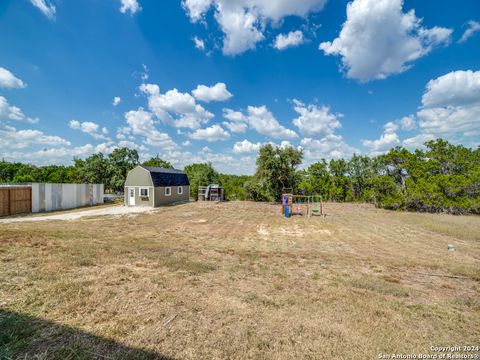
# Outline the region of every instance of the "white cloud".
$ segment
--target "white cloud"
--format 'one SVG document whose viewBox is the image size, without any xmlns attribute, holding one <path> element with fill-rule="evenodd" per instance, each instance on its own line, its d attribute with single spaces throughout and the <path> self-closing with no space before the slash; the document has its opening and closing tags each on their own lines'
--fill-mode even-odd
<svg viewBox="0 0 480 360">
<path fill-rule="evenodd" d="M 419 120 L 419 127 L 423 133 L 431 134 L 452 140 L 464 137 L 471 137 L 480 135 L 480 71 L 469 71 L 453 71 L 428 82 L 425 93 L 422 98 L 422 108 L 416 113 Z"/>
<path fill-rule="evenodd" d="M 194 36 L 192 40 L 194 41 L 195 47 L 197 49 L 203 51 L 205 50 L 205 45 L 204 40 L 201 39 L 196 36 Z"/>
<path fill-rule="evenodd" d="M 426 90 L 422 98 L 422 103 L 423 107 L 431 107 L 458 106 L 471 104 L 476 102 L 480 102 L 480 71 L 474 72 L 470 70 L 465 71 L 455 71 L 451 72 L 432 80 L 427 83 Z"/>
<path fill-rule="evenodd" d="M 182 146 L 187 147 L 191 145 L 191 142 L 188 140 L 182 142 Z"/>
<path fill-rule="evenodd" d="M 284 139 L 292 139 L 297 137 L 297 134 L 292 130 L 288 129 L 281 125 L 279 123 L 275 118 L 272 113 L 268 110 L 266 106 L 262 106 L 258 107 L 248 106 L 248 115 L 247 117 L 249 125 L 259 133 L 263 135 L 268 136 L 273 138 Z"/>
<path fill-rule="evenodd" d="M 227 127 L 231 132 L 236 133 L 243 133 L 247 130 L 248 126 L 248 119 L 240 112 L 229 109 L 223 109 L 223 117 L 230 121 L 223 121 L 223 125 Z"/>
<path fill-rule="evenodd" d="M 70 145 L 70 142 L 60 137 L 56 136 L 45 135 L 42 131 L 32 129 L 18 130 L 14 127 L 0 124 L 0 138 L 2 141 L 2 149 L 23 149 L 33 145 L 52 146 L 59 146 Z"/>
<path fill-rule="evenodd" d="M 306 135 L 329 134 L 334 133 L 335 129 L 341 128 L 341 124 L 339 118 L 343 116 L 342 114 L 334 114 L 330 112 L 330 108 L 327 106 L 318 107 L 317 105 L 311 104 L 307 106 L 300 101 L 295 99 L 294 102 L 294 109 L 300 116 L 293 120 L 293 124 L 298 127 L 301 133 Z"/>
<path fill-rule="evenodd" d="M 292 130 L 286 128 L 279 123 L 265 105 L 259 107 L 249 106 L 247 110 L 248 114 L 246 117 L 249 125 L 260 134 L 273 138 L 280 139 L 293 139 L 297 137 L 297 134 Z"/>
<path fill-rule="evenodd" d="M 167 91 L 165 94 L 160 93 L 160 88 L 154 84 L 142 84 L 139 89 L 148 96 L 149 109 L 155 114 L 157 118 L 165 122 L 178 128 L 184 128 L 197 129 L 203 124 L 207 123 L 215 115 L 204 109 L 201 105 L 197 104 L 194 97 L 188 93 L 182 93 L 175 89 Z"/>
<path fill-rule="evenodd" d="M 0 87 L 3 88 L 9 88 L 13 89 L 14 88 L 22 88 L 26 87 L 26 84 L 20 79 L 16 77 L 8 70 L 2 67 L 0 67 Z"/>
<path fill-rule="evenodd" d="M 276 36 L 274 44 L 273 43 L 274 48 L 278 49 L 279 50 L 283 50 L 289 47 L 293 47 L 298 46 L 304 43 L 304 39 L 303 32 L 299 30 L 295 30 L 297 31 L 292 31 L 287 34 L 288 35 L 280 34 Z"/>
<path fill-rule="evenodd" d="M 95 153 L 102 152 L 107 154 L 112 152 L 118 146 L 113 146 L 103 143 L 95 146 L 91 144 L 87 144 L 75 147 L 45 147 L 39 150 L 31 151 L 1 151 L 5 149 L 0 148 L 0 156 L 4 158 L 8 161 L 31 162 L 40 165 L 54 164 L 58 165 L 60 163 L 66 164 L 70 163 L 74 157 L 85 157 Z"/>
<path fill-rule="evenodd" d="M 52 3 L 47 0 L 30 0 L 32 4 L 36 7 L 46 16 L 50 19 L 54 19 L 55 17 L 56 12 L 56 8 Z"/>
<path fill-rule="evenodd" d="M 128 130 L 124 129 L 120 131 L 144 137 L 144 143 L 153 146 L 157 146 L 165 150 L 171 150 L 177 147 L 176 143 L 172 140 L 168 134 L 159 132 L 155 127 L 153 119 L 152 113 L 144 111 L 142 107 L 137 110 L 133 110 L 125 113 L 125 118 L 128 125 Z"/>
<path fill-rule="evenodd" d="M 0 96 L 0 120 L 7 120 L 22 121 L 30 123 L 36 123 L 39 121 L 38 118 L 31 118 L 24 115 L 21 109 L 15 106 L 10 105 L 5 97 Z"/>
<path fill-rule="evenodd" d="M 386 152 L 392 148 L 400 144 L 399 138 L 396 132 L 400 128 L 397 124 L 393 122 L 389 122 L 384 125 L 384 130 L 382 134 L 379 139 L 373 140 L 363 140 L 361 141 L 364 146 L 370 149 L 370 153 L 373 155 L 377 155 Z"/>
<path fill-rule="evenodd" d="M 253 143 L 246 139 L 245 140 L 238 142 L 235 143 L 233 147 L 233 152 L 236 153 L 253 153 L 258 152 L 263 143 L 256 142 L 258 143 Z"/>
<path fill-rule="evenodd" d="M 347 144 L 341 135 L 329 134 L 320 139 L 314 139 L 306 137 L 301 140 L 301 144 L 304 149 L 304 153 L 307 163 L 318 161 L 323 158 L 328 159 L 332 159 L 345 158 L 349 157 L 355 153 L 359 153 L 359 150 Z"/>
<path fill-rule="evenodd" d="M 182 4 L 193 22 L 205 21 L 205 15 L 212 6 L 214 9 L 214 16 L 221 29 L 224 34 L 223 43 L 223 53 L 227 55 L 234 55 L 239 54 L 247 50 L 255 48 L 257 43 L 265 39 L 264 32 L 268 23 L 277 24 L 286 16 L 294 16 L 305 17 L 311 12 L 322 10 L 326 0 L 279 0 L 275 1 L 269 0 L 239 0 L 235 1 L 227 0 L 183 0 Z"/>
<path fill-rule="evenodd" d="M 460 38 L 458 42 L 460 43 L 464 43 L 465 42 L 477 32 L 479 32 L 480 30 L 480 23 L 472 20 L 468 22 L 468 27 L 465 31 L 461 38 Z"/>
<path fill-rule="evenodd" d="M 406 116 L 399 120 L 399 124 L 400 124 L 402 130 L 409 131 L 414 130 L 417 126 L 416 121 L 413 115 L 408 115 L 410 116 Z"/>
<path fill-rule="evenodd" d="M 393 74 L 402 73 L 412 66 L 412 62 L 426 55 L 435 47 L 450 42 L 452 30 L 440 27 L 435 27 L 428 29 L 421 26 L 421 20 L 415 16 L 414 9 L 404 14 L 403 9 L 403 0 L 355 0 L 347 5 L 347 19 L 343 26 L 339 36 L 331 42 L 324 42 L 319 45 L 326 55 L 341 55 L 343 67 L 346 71 L 347 77 L 364 82 L 376 79 L 384 79 Z"/>
<path fill-rule="evenodd" d="M 233 96 L 227 89 L 225 83 L 218 83 L 213 86 L 209 87 L 204 85 L 198 85 L 197 88 L 192 91 L 193 96 L 198 100 L 206 102 L 215 101 L 225 101 L 229 99 Z"/>
<path fill-rule="evenodd" d="M 261 134 L 271 138 L 280 139 L 293 139 L 297 137 L 295 131 L 286 128 L 279 123 L 265 105 L 257 107 L 248 106 L 246 115 L 240 112 L 229 109 L 223 109 L 224 113 L 223 116 L 231 122 L 223 122 L 232 132 L 242 133 L 240 132 L 245 132 L 248 126 Z"/>
<path fill-rule="evenodd" d="M 230 134 L 220 126 L 217 124 L 216 124 L 204 129 L 196 129 L 193 133 L 189 134 L 189 137 L 196 140 L 204 140 L 210 142 L 226 140 L 230 138 Z"/>
<path fill-rule="evenodd" d="M 431 134 L 421 133 L 413 137 L 403 140 L 402 145 L 407 148 L 410 149 L 415 149 L 423 147 L 425 142 L 435 139 L 435 136 Z"/>
<path fill-rule="evenodd" d="M 132 141 L 127 140 L 123 140 L 118 142 L 118 147 L 123 148 L 121 147 L 126 147 L 126 148 L 138 150 L 143 151 L 147 151 L 147 148 L 143 145 L 139 145 Z"/>
<path fill-rule="evenodd" d="M 112 104 L 114 106 L 118 106 L 121 102 L 121 98 L 119 96 L 115 96 L 113 99 Z"/>
<path fill-rule="evenodd" d="M 222 124 L 230 131 L 233 133 L 243 133 L 247 130 L 248 126 L 246 123 L 240 122 L 230 122 L 224 121 Z"/>
<path fill-rule="evenodd" d="M 108 134 L 108 130 L 104 127 L 103 129 L 100 129 L 99 125 L 93 122 L 88 121 L 84 122 L 80 122 L 76 120 L 72 120 L 68 123 L 70 128 L 75 130 L 79 130 L 91 136 L 95 139 L 98 140 L 102 140 L 111 141 L 111 139 L 105 134 Z"/>
<path fill-rule="evenodd" d="M 224 118 L 225 118 L 233 122 L 246 122 L 247 120 L 245 116 L 240 112 L 238 111 L 234 111 L 230 109 L 226 108 L 227 109 L 223 109 L 224 115 L 223 113 Z"/>
<path fill-rule="evenodd" d="M 458 107 L 441 107 L 425 109 L 420 110 L 417 114 L 420 120 L 419 125 L 422 130 L 428 133 L 432 133 L 445 138 L 452 138 L 456 135 L 462 135 L 467 137 L 480 135 L 480 104 Z"/>
<path fill-rule="evenodd" d="M 141 10 L 141 6 L 139 4 L 137 0 L 121 0 L 121 4 L 120 11 L 122 13 L 130 12 L 132 15 Z"/>
</svg>

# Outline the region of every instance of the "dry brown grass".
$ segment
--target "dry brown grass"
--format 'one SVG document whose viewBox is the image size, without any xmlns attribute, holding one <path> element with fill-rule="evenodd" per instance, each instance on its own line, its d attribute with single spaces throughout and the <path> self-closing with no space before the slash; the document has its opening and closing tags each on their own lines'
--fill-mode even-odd
<svg viewBox="0 0 480 360">
<path fill-rule="evenodd" d="M 21 356 L 88 358 L 137 358 L 160 355 L 176 358 L 250 358 L 373 359 L 380 353 L 428 352 L 432 345 L 475 345 L 480 337 L 480 218 L 453 216 L 388 212 L 365 205 L 327 204 L 327 218 L 281 217 L 278 206 L 255 203 L 230 202 L 221 204 L 195 203 L 160 209 L 154 213 L 135 216 L 86 218 L 80 220 L 0 225 L 0 307 L 4 313 L 15 314 L 37 326 L 36 319 L 49 322 L 9 354 Z M 446 250 L 450 242 L 458 247 L 453 253 Z M 105 345 L 104 340 L 118 345 Z M 455 277 L 425 275 L 441 274 Z M 138 349 L 146 352 L 129 352 Z"/>
</svg>

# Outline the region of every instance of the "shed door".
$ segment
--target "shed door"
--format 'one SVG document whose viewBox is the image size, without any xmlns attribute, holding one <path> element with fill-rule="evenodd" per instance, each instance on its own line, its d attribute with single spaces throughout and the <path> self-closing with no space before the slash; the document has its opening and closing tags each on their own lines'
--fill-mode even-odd
<svg viewBox="0 0 480 360">
<path fill-rule="evenodd" d="M 130 206 L 134 206 L 135 204 L 135 188 L 129 188 L 128 193 L 128 203 Z"/>
</svg>

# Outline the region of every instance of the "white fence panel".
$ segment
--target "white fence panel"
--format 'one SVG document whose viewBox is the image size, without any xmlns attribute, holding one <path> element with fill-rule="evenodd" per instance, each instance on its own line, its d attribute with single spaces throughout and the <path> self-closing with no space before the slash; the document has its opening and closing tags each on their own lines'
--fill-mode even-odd
<svg viewBox="0 0 480 360">
<path fill-rule="evenodd" d="M 32 212 L 39 212 L 66 209 L 70 209 L 79 207 L 99 204 L 103 204 L 104 194 L 104 184 L 58 184 L 32 183 Z"/>
</svg>

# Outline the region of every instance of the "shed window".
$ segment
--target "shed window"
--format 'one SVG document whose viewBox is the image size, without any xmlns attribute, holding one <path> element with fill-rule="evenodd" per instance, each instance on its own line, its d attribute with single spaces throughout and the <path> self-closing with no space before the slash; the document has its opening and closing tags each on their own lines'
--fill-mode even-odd
<svg viewBox="0 0 480 360">
<path fill-rule="evenodd" d="M 171 187 L 165 187 L 165 196 L 171 196 Z"/>
<path fill-rule="evenodd" d="M 140 196 L 143 197 L 149 197 L 149 189 L 147 188 L 140 188 Z"/>
<path fill-rule="evenodd" d="M 177 189 L 177 194 L 181 195 L 182 193 L 183 195 L 183 187 L 182 186 L 178 186 Z"/>
</svg>

